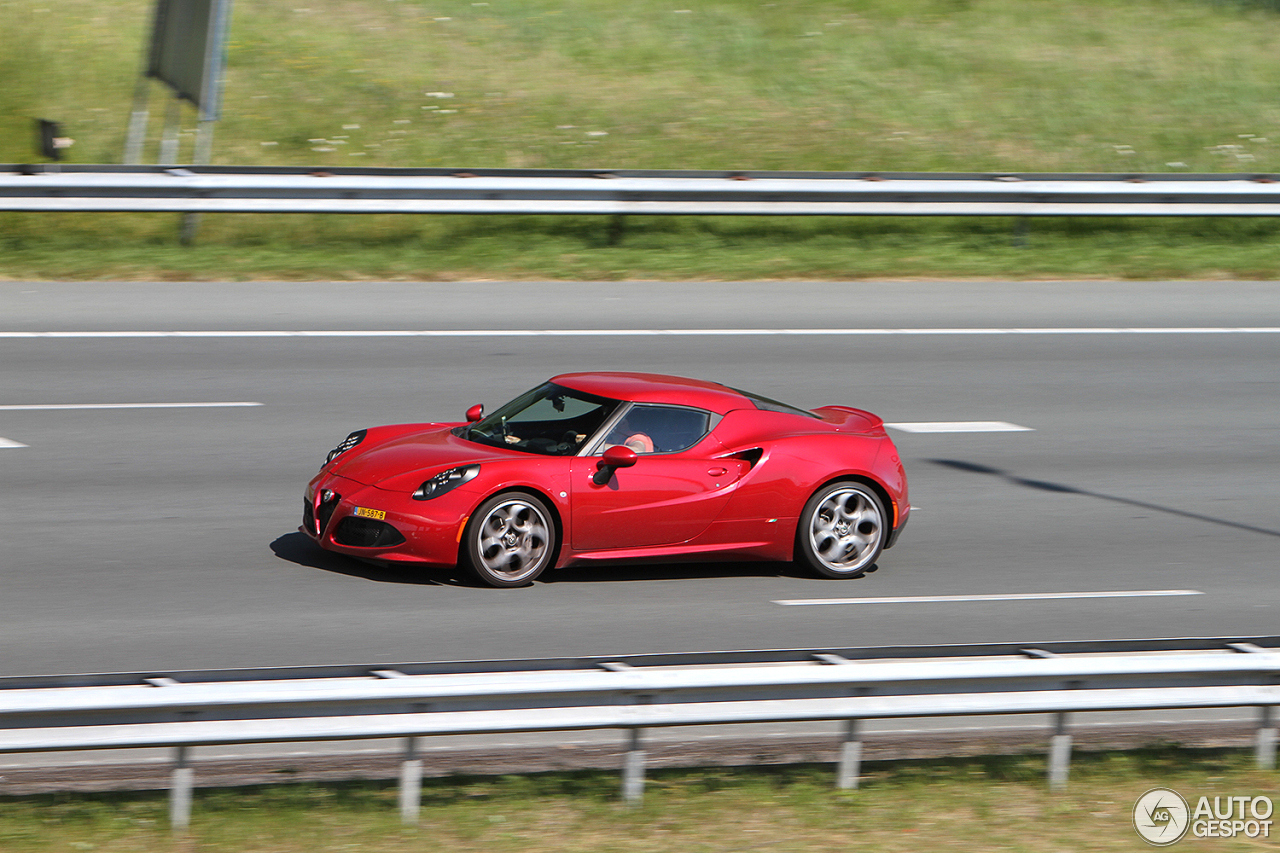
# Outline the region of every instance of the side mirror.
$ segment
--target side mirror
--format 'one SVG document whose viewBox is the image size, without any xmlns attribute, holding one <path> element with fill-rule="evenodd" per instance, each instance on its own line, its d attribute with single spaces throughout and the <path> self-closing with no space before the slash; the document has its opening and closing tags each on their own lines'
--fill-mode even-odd
<svg viewBox="0 0 1280 853">
<path fill-rule="evenodd" d="M 466 420 L 472 423 L 477 422 L 483 418 L 483 404 L 475 404 L 466 411 Z"/>
<path fill-rule="evenodd" d="M 606 485 L 612 477 L 615 469 L 635 466 L 638 457 L 634 450 L 624 445 L 609 446 L 604 452 L 603 457 L 597 464 L 597 471 L 591 480 L 597 485 Z"/>
</svg>

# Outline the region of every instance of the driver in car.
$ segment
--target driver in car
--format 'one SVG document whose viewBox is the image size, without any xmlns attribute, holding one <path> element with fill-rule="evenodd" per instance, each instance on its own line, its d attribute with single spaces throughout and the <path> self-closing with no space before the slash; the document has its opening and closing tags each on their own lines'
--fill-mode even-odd
<svg viewBox="0 0 1280 853">
<path fill-rule="evenodd" d="M 626 446 L 638 454 L 654 452 L 655 446 L 650 436 L 631 425 L 627 417 L 623 417 L 605 439 L 605 448 L 618 445 Z"/>
</svg>

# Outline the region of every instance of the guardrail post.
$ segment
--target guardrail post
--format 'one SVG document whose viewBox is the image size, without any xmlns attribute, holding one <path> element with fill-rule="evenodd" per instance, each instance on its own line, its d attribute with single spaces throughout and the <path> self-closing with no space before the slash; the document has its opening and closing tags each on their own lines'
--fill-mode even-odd
<svg viewBox="0 0 1280 853">
<path fill-rule="evenodd" d="M 175 765 L 171 775 L 170 807 L 169 812 L 171 828 L 174 832 L 183 832 L 188 828 L 190 821 L 194 772 L 190 764 L 190 747 L 179 746 L 174 750 Z"/>
<path fill-rule="evenodd" d="M 615 214 L 611 219 L 608 227 L 607 242 L 608 246 L 616 246 L 620 244 L 624 236 L 626 217 L 621 214 Z"/>
<path fill-rule="evenodd" d="M 1070 758 L 1072 743 L 1072 737 L 1067 731 L 1067 722 L 1068 714 L 1064 712 L 1055 713 L 1055 733 L 1051 740 L 1048 774 L 1049 787 L 1056 790 L 1064 788 L 1068 779 Z"/>
<path fill-rule="evenodd" d="M 416 825 L 419 820 L 423 763 L 418 756 L 418 737 L 406 737 L 404 755 L 400 768 L 399 805 L 402 825 Z"/>
<path fill-rule="evenodd" d="M 839 760 L 837 779 L 837 788 L 842 789 L 855 789 L 859 787 L 860 766 L 862 751 L 862 742 L 860 738 L 861 721 L 857 719 L 848 719 L 846 723 L 845 733 Z"/>
<path fill-rule="evenodd" d="M 1256 733 L 1256 761 L 1258 769 L 1267 770 L 1273 770 L 1276 766 L 1277 729 L 1275 725 L 1273 706 L 1261 706 L 1260 711 L 1259 727 Z"/>
<path fill-rule="evenodd" d="M 212 142 L 214 121 L 201 119 L 197 125 L 194 155 L 191 162 L 195 165 L 205 165 L 211 161 Z M 200 214 L 190 212 L 183 215 L 179 238 L 181 245 L 188 246 L 194 244 L 200 223 Z"/>
<path fill-rule="evenodd" d="M 1027 216 L 1018 216 L 1015 220 L 1015 225 L 1013 239 L 1013 246 L 1016 248 L 1026 248 L 1028 244 L 1029 230 L 1029 220 Z"/>
<path fill-rule="evenodd" d="M 637 805 L 643 798 L 645 779 L 645 763 L 646 755 L 643 749 L 643 728 L 630 728 L 628 748 L 624 761 L 623 790 L 623 797 L 626 802 Z"/>
</svg>

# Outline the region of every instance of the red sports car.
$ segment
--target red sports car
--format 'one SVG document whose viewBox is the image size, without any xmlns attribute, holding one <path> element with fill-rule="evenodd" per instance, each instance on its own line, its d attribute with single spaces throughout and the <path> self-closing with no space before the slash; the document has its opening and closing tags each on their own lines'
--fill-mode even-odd
<svg viewBox="0 0 1280 853">
<path fill-rule="evenodd" d="M 548 568 L 598 560 L 802 559 L 824 576 L 859 577 L 894 543 L 910 515 L 905 472 L 879 416 L 840 405 L 807 411 L 715 383 L 655 374 L 598 372 L 559 375 L 485 416 L 479 404 L 467 411 L 467 422 L 380 426 L 354 432 L 335 448 L 307 488 L 302 531 L 329 550 L 369 560 L 446 567 L 467 564 L 484 583 L 503 588 L 528 584 Z"/>
</svg>

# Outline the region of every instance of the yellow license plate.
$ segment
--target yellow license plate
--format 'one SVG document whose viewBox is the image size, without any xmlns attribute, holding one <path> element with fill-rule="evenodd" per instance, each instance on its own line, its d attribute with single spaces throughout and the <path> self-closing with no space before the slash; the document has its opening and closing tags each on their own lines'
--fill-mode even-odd
<svg viewBox="0 0 1280 853">
<path fill-rule="evenodd" d="M 379 520 L 385 520 L 386 515 L 385 511 L 370 508 L 356 507 L 354 513 L 355 516 L 369 518 Z"/>
</svg>

